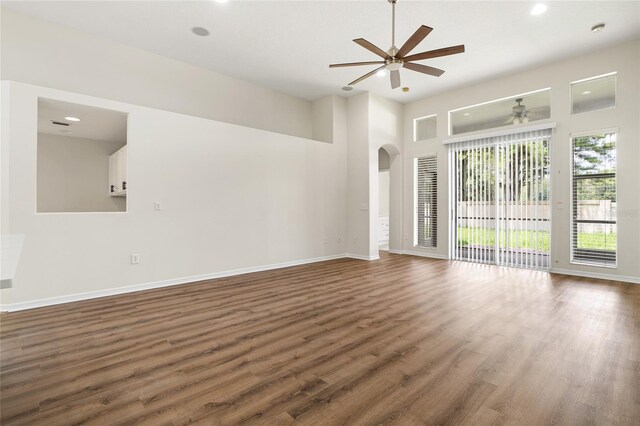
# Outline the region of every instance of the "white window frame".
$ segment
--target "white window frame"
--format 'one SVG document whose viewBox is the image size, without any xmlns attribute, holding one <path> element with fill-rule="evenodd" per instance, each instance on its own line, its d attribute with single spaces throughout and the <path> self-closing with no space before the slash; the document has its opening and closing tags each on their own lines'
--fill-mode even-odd
<svg viewBox="0 0 640 426">
<path fill-rule="evenodd" d="M 437 249 L 438 245 L 438 203 L 438 179 L 439 175 L 438 158 L 438 153 L 424 153 L 413 158 L 413 168 L 414 188 L 413 192 L 414 210 L 413 233 L 413 247 L 423 249 Z M 418 179 L 418 161 L 421 159 L 429 158 L 433 157 L 435 165 L 435 176 L 436 180 L 435 195 L 435 211 L 433 229 L 435 238 L 429 238 L 431 245 L 419 245 L 419 238 L 418 234 L 419 230 L 418 206 L 419 192 L 420 189 Z"/>
<path fill-rule="evenodd" d="M 573 139 L 579 137 L 590 136 L 596 134 L 616 133 L 616 171 L 615 175 L 616 195 L 616 206 L 618 203 L 618 155 L 619 139 L 620 133 L 618 128 L 606 128 L 604 129 L 597 129 L 588 131 L 574 132 L 569 134 L 569 147 L 570 153 L 569 157 L 570 183 L 570 190 L 571 194 L 570 203 L 570 233 L 569 237 L 570 253 L 570 263 L 572 264 L 611 269 L 617 269 L 618 265 L 618 241 L 620 233 L 617 213 L 616 216 L 616 225 L 617 229 L 616 242 L 616 251 L 615 262 L 607 264 L 586 261 L 582 259 L 574 259 L 574 243 L 573 245 L 575 225 L 574 218 L 574 181 L 574 146 Z"/>
</svg>

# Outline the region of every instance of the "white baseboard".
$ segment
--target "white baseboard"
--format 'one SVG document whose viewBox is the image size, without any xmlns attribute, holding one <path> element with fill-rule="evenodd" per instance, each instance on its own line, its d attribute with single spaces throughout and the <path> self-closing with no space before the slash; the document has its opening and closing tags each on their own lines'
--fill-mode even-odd
<svg viewBox="0 0 640 426">
<path fill-rule="evenodd" d="M 73 302 L 127 293 L 184 284 L 213 279 L 283 268 L 349 257 L 352 255 L 342 254 L 333 255 L 260 266 L 239 269 L 179 278 L 108 289 L 47 298 L 24 302 L 0 305 L 0 311 L 7 312 L 18 311 Z"/>
<path fill-rule="evenodd" d="M 406 250 L 399 254 L 411 255 L 416 256 L 432 258 L 438 259 L 449 260 L 449 256 L 436 253 L 417 251 Z"/>
<path fill-rule="evenodd" d="M 361 260 L 371 261 L 374 260 L 378 260 L 380 259 L 379 255 L 373 256 L 369 256 L 353 254 L 346 254 L 345 258 L 346 257 Z"/>
<path fill-rule="evenodd" d="M 590 272 L 582 271 L 569 270 L 565 269 L 552 268 L 548 271 L 551 273 L 574 276 L 590 278 L 609 280 L 625 282 L 629 283 L 640 284 L 640 277 L 623 276 L 611 274 Z"/>
<path fill-rule="evenodd" d="M 352 254 L 339 254 L 333 255 L 273 264 L 219 272 L 140 284 L 135 285 L 81 293 L 10 304 L 0 304 L 0 311 L 5 312 L 18 311 L 97 298 L 133 292 L 190 283 L 207 280 L 288 267 L 325 261 L 344 258 L 350 258 L 369 261 L 378 260 L 380 256 L 367 256 Z M 600 273 L 595 273 L 553 268 L 548 272 L 559 274 L 591 278 L 619 281 L 640 284 L 640 278 Z M 448 259 L 446 255 L 413 251 L 389 250 L 390 253 L 412 255 L 440 259 Z"/>
<path fill-rule="evenodd" d="M 404 250 L 390 249 L 388 253 L 394 254 L 407 255 L 411 255 L 415 256 L 433 258 L 438 259 L 449 260 L 448 256 L 436 253 L 424 252 L 420 251 Z"/>
</svg>

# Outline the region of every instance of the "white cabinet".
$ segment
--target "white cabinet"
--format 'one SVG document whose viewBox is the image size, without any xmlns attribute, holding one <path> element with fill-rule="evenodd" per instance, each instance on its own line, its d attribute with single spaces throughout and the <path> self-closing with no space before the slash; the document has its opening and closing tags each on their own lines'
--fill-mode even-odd
<svg viewBox="0 0 640 426">
<path fill-rule="evenodd" d="M 118 157 L 118 171 L 119 177 L 118 181 L 120 182 L 121 188 L 124 194 L 126 195 L 127 188 L 128 162 L 128 156 L 127 145 L 121 148 L 118 152 L 120 153 Z"/>
<path fill-rule="evenodd" d="M 127 190 L 127 147 L 126 145 L 109 157 L 109 187 L 108 189 L 111 196 L 126 196 Z"/>
</svg>

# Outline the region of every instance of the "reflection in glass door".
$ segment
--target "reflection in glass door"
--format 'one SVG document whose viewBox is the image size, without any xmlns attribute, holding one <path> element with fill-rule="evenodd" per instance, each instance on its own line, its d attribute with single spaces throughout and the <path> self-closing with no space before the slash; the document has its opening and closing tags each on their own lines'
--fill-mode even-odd
<svg viewBox="0 0 640 426">
<path fill-rule="evenodd" d="M 541 130 L 464 142 L 454 145 L 451 152 L 452 171 L 453 221 L 452 243 L 454 259 L 532 269 L 549 269 L 550 208 L 549 197 L 550 184 L 549 151 L 550 129 Z"/>
</svg>

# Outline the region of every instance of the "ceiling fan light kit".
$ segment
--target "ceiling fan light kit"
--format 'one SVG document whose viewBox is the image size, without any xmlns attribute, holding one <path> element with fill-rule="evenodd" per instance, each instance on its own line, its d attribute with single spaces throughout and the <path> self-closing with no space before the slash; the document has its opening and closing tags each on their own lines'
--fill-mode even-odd
<svg viewBox="0 0 640 426">
<path fill-rule="evenodd" d="M 368 65 L 380 65 L 379 67 L 351 82 L 349 85 L 354 85 L 379 72 L 385 70 L 389 71 L 390 75 L 391 88 L 395 89 L 401 86 L 400 74 L 399 70 L 403 68 L 429 75 L 438 77 L 444 73 L 444 70 L 416 63 L 413 62 L 422 60 L 462 53 L 466 50 L 463 44 L 424 52 L 407 56 L 433 29 L 423 24 L 403 45 L 399 50 L 395 45 L 395 7 L 397 0 L 387 0 L 392 6 L 392 41 L 391 46 L 386 52 L 363 38 L 354 39 L 353 41 L 373 53 L 382 58 L 384 60 L 335 64 L 328 65 L 331 68 L 346 67 Z"/>
</svg>

